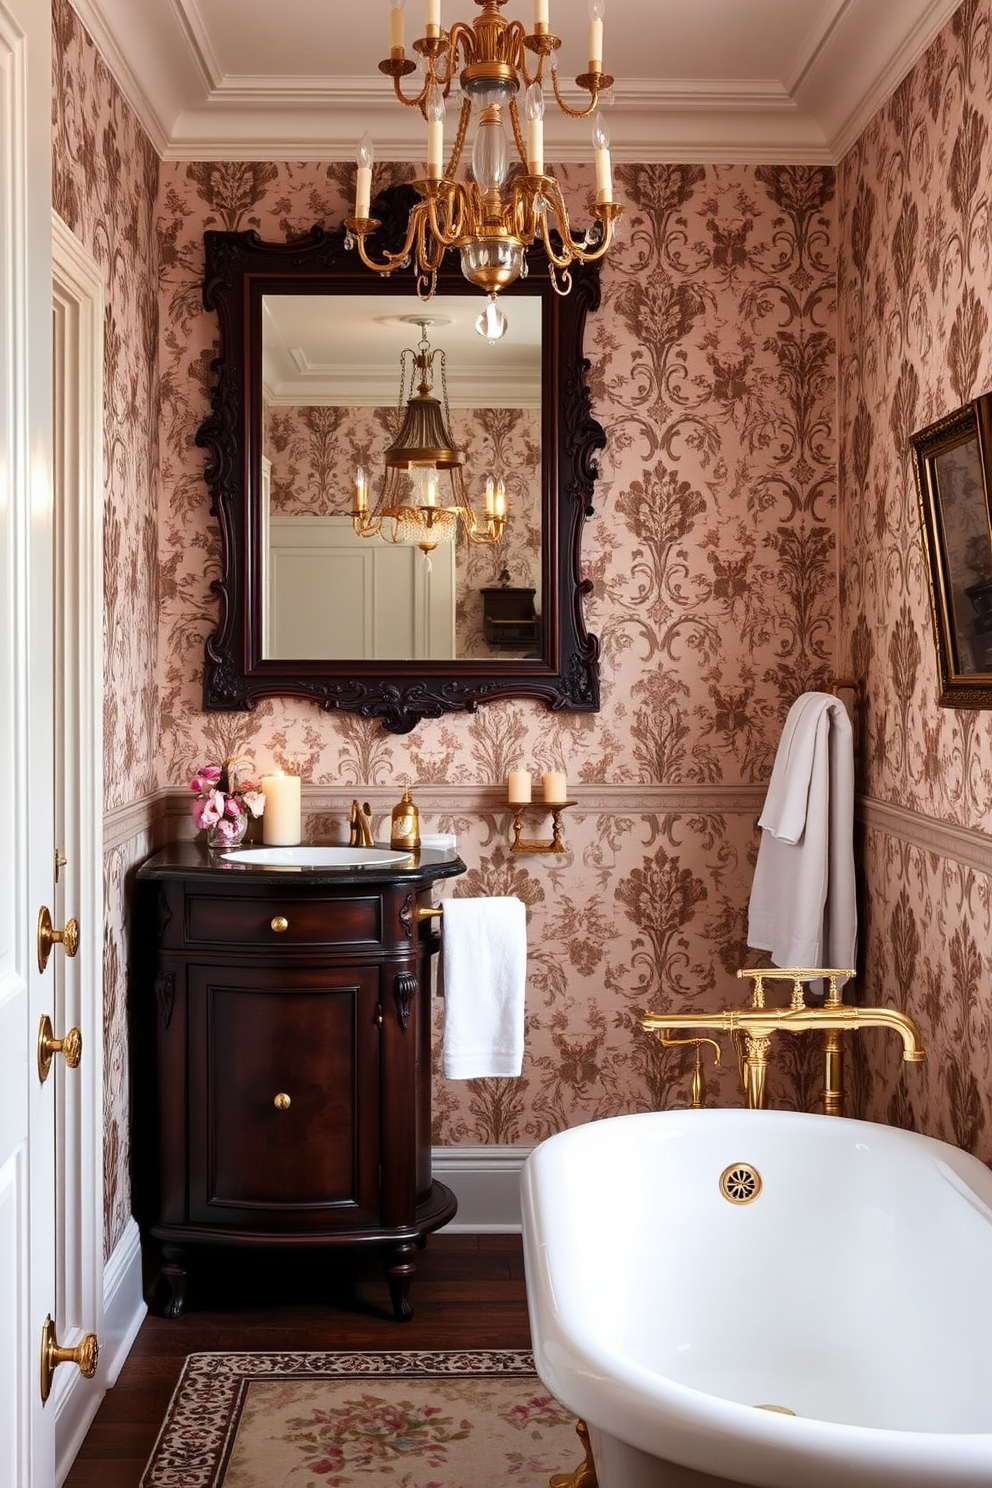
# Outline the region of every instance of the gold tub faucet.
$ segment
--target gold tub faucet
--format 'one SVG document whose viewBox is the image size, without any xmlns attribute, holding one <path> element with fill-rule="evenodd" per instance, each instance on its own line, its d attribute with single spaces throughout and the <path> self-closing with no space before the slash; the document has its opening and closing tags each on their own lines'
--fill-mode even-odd
<svg viewBox="0 0 992 1488">
<path fill-rule="evenodd" d="M 730 1032 L 738 1042 L 743 1086 L 749 1108 L 764 1108 L 768 1053 L 772 1035 L 782 1031 L 794 1033 L 818 1029 L 823 1032 L 826 1061 L 824 1108 L 827 1114 L 842 1114 L 843 1092 L 841 1069 L 843 1032 L 868 1027 L 888 1027 L 899 1033 L 903 1042 L 903 1059 L 909 1062 L 922 1062 L 926 1053 L 918 1025 L 907 1015 L 891 1008 L 854 1006 L 841 1002 L 837 979 L 852 977 L 853 971 L 836 968 L 763 968 L 738 970 L 737 975 L 754 981 L 751 1007 L 698 1013 L 646 1014 L 639 1021 L 646 1031 L 658 1034 L 665 1043 L 672 1032 L 703 1029 Z M 794 983 L 789 1006 L 772 1009 L 764 1005 L 764 981 L 787 979 Z M 826 978 L 829 990 L 823 1005 L 809 1006 L 804 1001 L 804 983 Z"/>
<path fill-rule="evenodd" d="M 370 808 L 367 802 L 361 807 L 356 798 L 351 805 L 349 820 L 349 845 L 356 846 L 371 847 L 375 846 L 370 823 Z"/>
</svg>

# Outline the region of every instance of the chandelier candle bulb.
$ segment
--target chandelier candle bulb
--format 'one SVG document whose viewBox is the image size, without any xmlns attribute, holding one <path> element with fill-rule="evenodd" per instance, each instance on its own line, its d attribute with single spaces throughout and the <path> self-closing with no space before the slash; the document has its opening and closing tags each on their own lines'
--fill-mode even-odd
<svg viewBox="0 0 992 1488">
<path fill-rule="evenodd" d="M 534 9 L 534 28 L 535 34 L 549 31 L 549 0 L 535 0 Z"/>
<path fill-rule="evenodd" d="M 428 92 L 427 107 L 427 177 L 432 180 L 440 180 L 443 169 L 443 133 L 445 109 L 443 95 L 439 87 L 432 85 Z"/>
<path fill-rule="evenodd" d="M 429 37 L 440 35 L 440 0 L 426 0 L 426 18 L 425 33 Z"/>
<path fill-rule="evenodd" d="M 392 51 L 403 53 L 405 44 L 404 11 L 403 13 L 404 0 L 392 0 L 390 15 L 390 43 Z"/>
<path fill-rule="evenodd" d="M 544 174 L 544 104 L 543 93 L 539 84 L 535 82 L 529 85 L 526 94 L 527 140 L 528 170 L 534 175 Z"/>
<path fill-rule="evenodd" d="M 604 11 L 603 0 L 590 0 L 589 13 L 589 73 L 595 73 L 602 71 L 603 45 L 603 15 Z"/>
<path fill-rule="evenodd" d="M 301 840 L 301 782 L 299 776 L 288 775 L 281 770 L 261 778 L 261 788 L 265 798 L 265 808 L 263 814 L 263 844 L 281 846 L 297 846 Z"/>
<path fill-rule="evenodd" d="M 531 804 L 532 794 L 532 784 L 530 771 L 520 769 L 514 769 L 509 772 L 507 785 L 508 789 L 508 803 L 515 805 Z"/>
<path fill-rule="evenodd" d="M 355 485 L 355 512 L 361 514 L 366 513 L 368 508 L 367 479 L 364 467 L 360 466 L 356 470 Z"/>
<path fill-rule="evenodd" d="M 373 158 L 373 147 L 371 138 L 367 132 L 361 139 L 357 156 L 356 197 L 355 219 L 365 220 L 369 219 L 371 196 L 371 181 Z"/>
<path fill-rule="evenodd" d="M 610 140 L 609 131 L 597 112 L 593 133 L 595 161 L 597 203 L 608 203 L 612 201 L 612 176 L 609 146 Z"/>
<path fill-rule="evenodd" d="M 567 798 L 567 779 L 565 773 L 560 771 L 549 771 L 542 775 L 543 798 L 546 804 L 560 804 L 565 802 Z"/>
</svg>

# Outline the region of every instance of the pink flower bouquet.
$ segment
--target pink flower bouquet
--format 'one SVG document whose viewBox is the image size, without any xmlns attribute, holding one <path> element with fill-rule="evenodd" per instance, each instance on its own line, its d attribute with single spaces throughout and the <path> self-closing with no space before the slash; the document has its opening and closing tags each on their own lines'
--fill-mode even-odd
<svg viewBox="0 0 992 1488">
<path fill-rule="evenodd" d="M 228 844 L 240 841 L 247 826 L 249 816 L 257 818 L 264 813 L 265 797 L 254 780 L 240 778 L 236 771 L 237 757 L 228 757 L 222 766 L 208 765 L 199 768 L 189 784 L 196 797 L 190 806 L 195 827 L 208 831 L 209 838 Z"/>
</svg>

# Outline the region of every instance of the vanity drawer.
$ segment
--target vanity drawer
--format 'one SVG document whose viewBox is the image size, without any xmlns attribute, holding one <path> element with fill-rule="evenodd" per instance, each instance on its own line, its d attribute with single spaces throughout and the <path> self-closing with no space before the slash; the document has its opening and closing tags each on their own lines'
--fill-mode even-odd
<svg viewBox="0 0 992 1488">
<path fill-rule="evenodd" d="M 310 946 L 376 946 L 382 943 L 381 896 L 377 895 L 325 898 L 313 895 L 301 896 L 272 894 L 261 897 L 215 895 L 203 893 L 187 893 L 185 909 L 185 938 L 187 945 L 239 945 L 274 949 Z"/>
</svg>

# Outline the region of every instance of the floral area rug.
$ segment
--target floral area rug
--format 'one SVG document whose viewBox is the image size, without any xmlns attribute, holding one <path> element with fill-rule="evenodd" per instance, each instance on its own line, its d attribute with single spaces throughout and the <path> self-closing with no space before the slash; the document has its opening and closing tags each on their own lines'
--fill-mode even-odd
<svg viewBox="0 0 992 1488">
<path fill-rule="evenodd" d="M 572 1415 L 548 1394 L 535 1373 L 530 1352 L 403 1351 L 379 1353 L 196 1353 L 187 1360 L 139 1488 L 375 1488 L 502 1488 L 508 1484 L 546 1488 L 552 1474 L 573 1471 L 583 1457 Z"/>
</svg>

